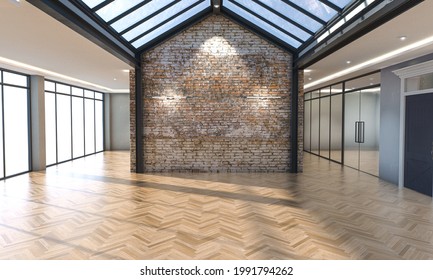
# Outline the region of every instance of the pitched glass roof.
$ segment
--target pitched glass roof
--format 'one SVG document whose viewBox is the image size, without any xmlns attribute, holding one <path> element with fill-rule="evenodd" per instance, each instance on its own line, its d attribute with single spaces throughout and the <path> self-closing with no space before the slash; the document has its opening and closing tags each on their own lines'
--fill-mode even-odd
<svg viewBox="0 0 433 280">
<path fill-rule="evenodd" d="M 222 0 L 221 13 L 233 18 L 240 20 L 256 30 L 272 39 L 276 39 L 291 49 L 296 50 L 308 41 L 327 25 L 329 21 L 341 13 L 343 9 L 353 2 L 364 2 L 361 0 Z M 69 0 L 79 4 L 95 15 L 100 21 L 125 40 L 134 48 L 138 50 L 155 42 L 184 24 L 193 17 L 212 13 L 212 0 Z"/>
</svg>

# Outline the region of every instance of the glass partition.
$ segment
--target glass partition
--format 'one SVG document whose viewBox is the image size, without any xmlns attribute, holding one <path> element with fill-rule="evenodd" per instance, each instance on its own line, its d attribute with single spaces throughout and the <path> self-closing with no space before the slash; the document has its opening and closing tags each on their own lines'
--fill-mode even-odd
<svg viewBox="0 0 433 280">
<path fill-rule="evenodd" d="M 57 139 L 56 126 L 57 128 L 56 121 L 56 95 L 53 93 L 45 92 L 45 124 L 46 146 L 46 165 L 56 164 L 57 160 Z"/>
<path fill-rule="evenodd" d="M 319 89 L 307 92 L 304 104 L 305 108 L 304 129 L 304 150 L 329 159 L 374 175 L 378 176 L 379 148 L 380 73 L 377 72 Z M 412 84 L 419 84 L 418 80 Z"/>
<path fill-rule="evenodd" d="M 329 158 L 329 148 L 330 126 L 330 98 L 328 95 L 327 97 L 321 98 L 320 101 L 320 154 L 322 157 Z"/>
<path fill-rule="evenodd" d="M 373 88 L 361 90 L 361 107 L 360 118 L 362 126 L 362 142 L 360 146 L 360 152 L 359 169 L 368 173 L 378 176 L 379 174 L 379 138 L 380 118 L 379 114 L 380 110 L 380 89 L 379 87 Z"/>
<path fill-rule="evenodd" d="M 27 104 L 28 100 L 28 89 L 6 86 L 3 87 L 3 98 L 4 106 L 3 110 L 4 114 L 4 132 L 5 160 L 6 164 L 5 173 L 5 177 L 29 171 L 29 143 L 28 108 Z"/>
<path fill-rule="evenodd" d="M 57 138 L 58 154 L 57 161 L 60 162 L 66 161 L 72 159 L 72 143 L 71 120 L 71 97 L 69 96 L 59 94 L 56 101 L 57 111 Z"/>
<path fill-rule="evenodd" d="M 319 155 L 319 137 L 320 131 L 319 133 L 320 123 L 320 100 L 318 99 L 314 99 L 313 101 L 312 99 L 311 114 L 311 152 L 315 154 Z"/>
<path fill-rule="evenodd" d="M 330 138 L 330 159 L 342 163 L 342 153 L 343 149 L 342 144 L 343 119 L 343 95 L 341 94 L 331 96 L 331 110 L 330 129 L 331 133 Z"/>
<path fill-rule="evenodd" d="M 89 99 L 85 99 L 85 109 L 84 113 L 85 119 L 85 153 L 87 154 L 91 154 L 95 152 L 95 115 L 94 100 Z"/>
<path fill-rule="evenodd" d="M 6 178 L 12 176 L 30 171 L 30 158 L 29 111 L 29 81 L 28 76 L 14 72 L 0 69 L 0 179 Z"/>
<path fill-rule="evenodd" d="M 4 159 L 3 140 L 3 129 L 0 129 L 0 178 L 4 178 L 4 163 L 3 159 Z M 3 122 L 3 114 L 0 114 L 0 124 L 4 123 Z M 0 86 L 0 96 L 3 96 L 2 91 L 3 86 Z M 0 108 L 3 108 L 2 99 L 1 97 L 0 100 Z M 0 83 L 2 80 L 2 76 L 0 71 Z"/>
<path fill-rule="evenodd" d="M 103 94 L 92 90 L 81 88 L 52 81 L 46 81 L 45 95 L 46 117 L 46 127 L 47 165 L 55 164 L 103 151 L 104 136 L 103 129 Z"/>
<path fill-rule="evenodd" d="M 76 158 L 84 156 L 84 99 L 77 97 L 72 97 L 72 114 L 74 117 L 72 121 L 72 131 L 73 139 L 72 137 L 73 145 L 73 158 Z"/>
<path fill-rule="evenodd" d="M 309 100 L 305 102 L 304 107 L 304 150 L 309 151 L 311 151 L 311 105 L 311 100 Z"/>
</svg>

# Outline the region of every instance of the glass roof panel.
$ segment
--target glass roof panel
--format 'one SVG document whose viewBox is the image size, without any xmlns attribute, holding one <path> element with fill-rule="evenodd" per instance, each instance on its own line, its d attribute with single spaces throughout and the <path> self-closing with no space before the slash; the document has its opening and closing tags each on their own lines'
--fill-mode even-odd
<svg viewBox="0 0 433 280">
<path fill-rule="evenodd" d="M 357 1 L 353 0 L 328 0 L 329 2 L 321 0 L 224 0 L 222 14 L 226 11 L 245 20 L 250 25 L 269 34 L 295 48 L 299 48 L 303 43 L 311 38 L 313 33 L 319 32 L 327 22 L 337 16 L 338 11 Z M 96 14 L 136 48 L 138 48 L 165 33 L 170 31 L 190 18 L 210 7 L 212 1 L 206 0 L 77 0 L 85 4 Z M 326 28 L 320 35 L 324 38 L 337 29 L 338 26 Z M 344 24 L 350 16 L 360 11 L 356 9 L 350 14 L 345 16 L 344 20 L 337 21 L 337 25 Z M 367 0 L 371 3 L 375 0 Z"/>
<path fill-rule="evenodd" d="M 285 20 L 269 10 L 250 0 L 236 0 L 232 2 L 236 2 L 241 4 L 255 13 L 267 19 L 274 24 L 282 28 L 288 32 L 288 33 L 292 34 L 300 39 L 304 41 L 308 40 L 311 35 L 308 33 L 289 22 Z"/>
<path fill-rule="evenodd" d="M 97 13 L 100 17 L 106 21 L 109 21 L 114 18 L 132 8 L 138 4 L 144 1 L 145 0 L 127 0 L 129 1 L 121 0 L 116 0 L 97 11 Z"/>
<path fill-rule="evenodd" d="M 314 15 L 325 21 L 329 21 L 331 18 L 337 14 L 337 12 L 325 4 L 321 2 L 318 0 L 288 0 L 293 3 Z"/>
<path fill-rule="evenodd" d="M 341 8 L 343 8 L 351 2 L 353 1 L 351 0 L 329 0 L 329 2 L 331 2 L 336 5 L 340 7 Z"/>
<path fill-rule="evenodd" d="M 226 0 L 224 3 L 225 7 L 240 16 L 245 19 L 252 24 L 269 33 L 297 49 L 302 43 L 288 35 L 284 33 L 265 22 L 237 6 L 230 1 Z"/>
<path fill-rule="evenodd" d="M 322 27 L 322 24 L 309 17 L 309 16 L 303 13 L 280 0 L 261 0 L 259 1 L 265 4 L 269 7 L 283 14 L 289 18 L 301 24 L 306 28 L 312 31 L 312 32 L 316 32 L 318 30 Z"/>
<path fill-rule="evenodd" d="M 157 1 L 152 1 L 136 10 L 132 12 L 120 19 L 115 22 L 111 25 L 116 31 L 121 32 L 139 21 L 147 17 L 160 9 L 173 2 L 175 1 L 173 0 L 159 0 Z"/>
<path fill-rule="evenodd" d="M 184 0 L 180 1 L 173 6 L 144 22 L 139 25 L 133 29 L 125 33 L 123 36 L 126 40 L 130 41 L 142 34 L 174 15 L 175 15 L 185 9 L 200 1 L 198 0 Z M 210 5 L 207 3 L 207 7 Z"/>
<path fill-rule="evenodd" d="M 105 1 L 106 0 L 82 0 L 85 4 L 91 8 L 93 8 L 101 3 Z"/>
<path fill-rule="evenodd" d="M 142 46 L 166 32 L 171 30 L 175 28 L 187 20 L 193 17 L 199 13 L 209 8 L 209 2 L 204 1 L 193 8 L 182 14 L 158 28 L 150 32 L 136 41 L 131 44 L 135 47 L 138 48 Z M 183 2 L 188 2 L 184 0 Z M 187 1 L 190 2 L 192 1 Z M 198 1 L 193 1 L 196 2 Z"/>
</svg>

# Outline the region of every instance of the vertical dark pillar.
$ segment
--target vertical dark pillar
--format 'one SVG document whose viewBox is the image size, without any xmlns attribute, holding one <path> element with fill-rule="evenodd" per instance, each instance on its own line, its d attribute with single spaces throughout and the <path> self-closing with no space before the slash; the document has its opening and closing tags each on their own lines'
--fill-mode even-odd
<svg viewBox="0 0 433 280">
<path fill-rule="evenodd" d="M 135 118 L 136 118 L 135 122 L 136 128 L 136 173 L 144 173 L 143 142 L 144 129 L 143 128 L 143 110 L 144 112 L 143 96 L 142 73 L 141 64 L 135 67 L 135 95 L 136 113 Z"/>
<path fill-rule="evenodd" d="M 298 66 L 294 65 L 292 68 L 292 75 L 291 86 L 292 84 L 291 93 L 291 124 L 290 122 L 291 128 L 291 151 L 290 164 L 291 162 L 290 171 L 292 173 L 298 173 L 298 107 L 299 85 L 299 80 Z M 294 61 L 296 58 L 294 56 Z"/>
</svg>

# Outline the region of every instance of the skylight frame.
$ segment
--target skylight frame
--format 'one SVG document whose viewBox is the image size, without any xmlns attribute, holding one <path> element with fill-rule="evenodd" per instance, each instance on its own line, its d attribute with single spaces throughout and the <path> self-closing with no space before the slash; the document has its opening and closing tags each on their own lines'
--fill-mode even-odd
<svg viewBox="0 0 433 280">
<path fill-rule="evenodd" d="M 235 17 L 249 27 L 254 31 L 258 30 L 260 35 L 271 40 L 292 52 L 298 53 L 318 38 L 318 34 L 323 34 L 330 30 L 331 26 L 347 7 L 358 1 L 352 0 L 311 0 L 318 12 L 311 6 L 307 6 L 307 1 L 297 0 L 281 0 L 275 1 L 276 5 L 268 0 L 250 0 L 246 2 L 242 0 L 224 0 L 221 7 L 221 11 L 232 19 Z M 154 0 L 136 0 L 122 3 L 121 0 L 69 0 L 73 2 L 79 2 L 84 6 L 122 40 L 128 43 L 129 47 L 138 51 L 144 49 L 135 43 L 158 29 L 167 34 L 160 34 L 150 37 L 165 38 L 174 30 L 179 29 L 172 23 L 177 21 L 179 25 L 189 22 L 188 18 L 181 18 L 185 13 L 195 18 L 194 14 L 186 12 L 207 1 L 209 9 L 196 9 L 197 14 L 210 14 L 212 10 L 212 0 L 198 0 L 182 6 L 183 0 L 162 1 Z M 122 8 L 123 4 L 127 5 L 117 13 L 104 13 L 110 6 Z M 143 19 L 138 17 L 140 9 L 144 11 L 147 4 L 152 12 L 146 13 Z M 167 11 L 177 4 L 183 7 L 172 15 Z M 226 3 L 230 3 L 237 7 L 235 11 L 231 11 Z M 155 25 L 146 26 L 146 22 L 155 22 Z M 163 14 L 167 16 L 160 20 L 157 17 Z M 149 42 L 144 40 L 143 45 L 149 46 Z M 163 25 L 172 25 L 168 30 Z M 86 3 L 93 3 L 88 7 Z M 141 32 L 134 33 L 134 29 Z M 162 5 L 158 8 L 159 1 Z"/>
<path fill-rule="evenodd" d="M 306 41 L 290 32 L 287 31 L 283 28 L 270 20 L 267 19 L 251 9 L 250 8 L 235 0 L 228 0 L 224 3 L 229 3 L 236 6 L 240 9 L 242 10 L 253 17 L 259 20 L 261 20 L 257 22 L 253 22 L 250 20 L 241 15 L 240 16 L 247 20 L 251 24 L 269 33 L 273 33 L 269 31 L 268 32 L 267 28 L 260 24 L 257 23 L 261 21 L 266 24 L 267 25 L 271 26 L 272 30 L 276 31 L 276 33 L 280 33 L 280 32 L 294 40 L 300 43 L 298 47 L 304 43 Z M 296 48 L 297 48 L 296 45 L 292 44 L 285 40 L 282 41 L 284 41 L 288 44 Z M 231 10 L 231 9 L 226 6 L 226 8 Z M 234 12 L 233 9 L 232 12 Z"/>
</svg>

